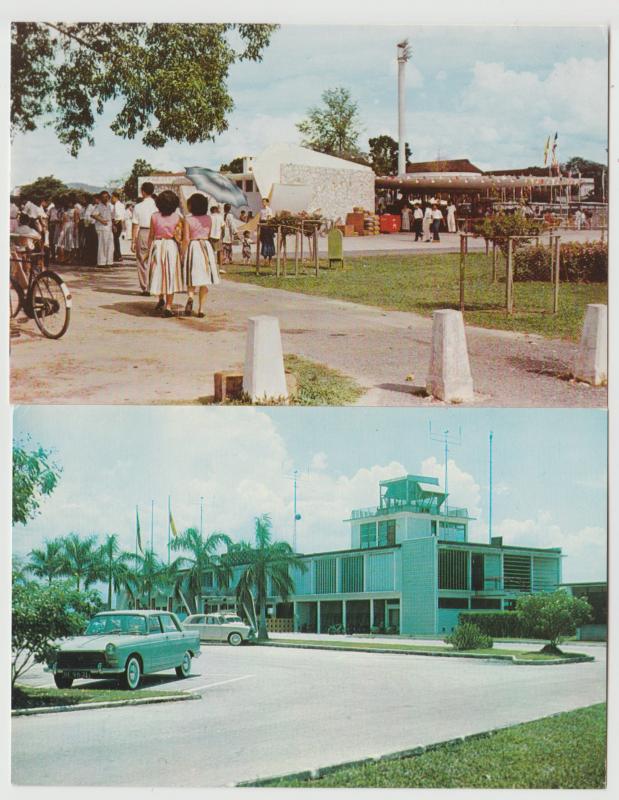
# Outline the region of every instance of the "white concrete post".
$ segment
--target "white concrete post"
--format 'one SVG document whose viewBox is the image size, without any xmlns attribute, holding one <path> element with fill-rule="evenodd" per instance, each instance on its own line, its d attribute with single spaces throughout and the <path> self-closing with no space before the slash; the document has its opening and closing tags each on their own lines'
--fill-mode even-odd
<svg viewBox="0 0 619 800">
<path fill-rule="evenodd" d="M 575 378 L 596 386 L 606 383 L 607 379 L 607 306 L 603 304 L 588 304 L 579 348 L 575 360 L 573 373 Z"/>
<path fill-rule="evenodd" d="M 436 398 L 453 403 L 465 402 L 474 400 L 473 382 L 470 367 L 462 312 L 449 309 L 433 312 L 432 350 L 427 385 L 427 391 Z"/>
<path fill-rule="evenodd" d="M 321 604 L 319 600 L 317 602 L 317 613 L 316 617 L 317 621 L 317 633 L 321 633 Z"/>
<path fill-rule="evenodd" d="M 260 315 L 249 318 L 243 379 L 243 389 L 252 401 L 271 399 L 287 399 L 288 395 L 285 377 L 282 345 L 278 318 L 270 316 Z"/>
<path fill-rule="evenodd" d="M 342 600 L 342 625 L 344 629 L 345 633 L 346 631 L 347 620 L 346 607 L 346 599 Z"/>
<path fill-rule="evenodd" d="M 299 627 L 297 615 L 297 602 L 293 600 L 293 631 L 296 632 L 299 630 Z"/>
<path fill-rule="evenodd" d="M 370 597 L 370 628 L 374 627 L 374 599 Z"/>
</svg>

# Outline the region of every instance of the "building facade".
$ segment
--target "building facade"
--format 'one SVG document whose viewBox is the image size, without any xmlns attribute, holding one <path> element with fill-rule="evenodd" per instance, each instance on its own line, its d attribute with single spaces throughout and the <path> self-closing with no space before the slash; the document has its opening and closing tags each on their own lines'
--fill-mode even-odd
<svg viewBox="0 0 619 800">
<path fill-rule="evenodd" d="M 343 550 L 303 554 L 301 558 L 306 568 L 293 571 L 294 592 L 286 601 L 270 595 L 267 609 L 272 629 L 325 633 L 335 625 L 351 633 L 382 632 L 441 636 L 451 631 L 463 611 L 512 610 L 520 593 L 553 592 L 561 583 L 561 549 L 507 546 L 496 536 L 491 543 L 469 542 L 469 515 L 467 509 L 450 506 L 435 477 L 407 475 L 399 478 L 380 482 L 378 504 L 372 507 L 354 509 L 347 521 L 350 525 L 350 548 Z M 241 563 L 233 568 L 233 577 L 229 587 L 219 588 L 212 573 L 206 573 L 199 605 L 206 611 L 235 608 L 235 586 L 244 567 Z"/>
</svg>

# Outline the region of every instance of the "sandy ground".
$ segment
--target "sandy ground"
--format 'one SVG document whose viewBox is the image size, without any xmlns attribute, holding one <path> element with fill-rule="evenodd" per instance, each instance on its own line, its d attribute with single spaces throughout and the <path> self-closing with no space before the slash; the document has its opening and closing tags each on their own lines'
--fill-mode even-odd
<svg viewBox="0 0 619 800">
<path fill-rule="evenodd" d="M 279 317 L 285 351 L 328 365 L 353 377 L 367 390 L 359 404 L 400 406 L 441 405 L 437 401 L 421 396 L 430 359 L 431 319 L 404 312 L 390 312 L 347 302 L 225 281 L 210 292 L 206 319 L 153 316 L 154 299 L 138 295 L 135 261 L 127 254 L 123 264 L 110 268 L 59 268 L 73 295 L 72 319 L 67 334 L 57 342 L 43 339 L 32 321 L 20 320 L 21 337 L 11 339 L 11 399 L 13 403 L 70 403 L 91 404 L 193 403 L 213 395 L 213 375 L 217 370 L 242 370 L 248 316 L 270 314 Z M 575 355 L 574 343 L 469 327 L 467 337 L 476 392 L 475 406 L 606 406 L 607 390 L 562 379 Z M 393 240 L 391 236 L 371 237 L 379 250 L 380 240 Z M 177 309 L 184 305 L 185 295 L 177 296 Z"/>
</svg>

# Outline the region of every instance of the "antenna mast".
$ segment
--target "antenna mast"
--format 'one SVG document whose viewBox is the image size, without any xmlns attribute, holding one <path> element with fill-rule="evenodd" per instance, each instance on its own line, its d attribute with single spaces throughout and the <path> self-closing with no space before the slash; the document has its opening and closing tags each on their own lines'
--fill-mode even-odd
<svg viewBox="0 0 619 800">
<path fill-rule="evenodd" d="M 458 428 L 458 437 L 454 435 L 450 436 L 450 432 L 447 428 L 440 433 L 432 429 L 432 424 L 430 420 L 429 427 L 429 436 L 432 441 L 442 442 L 444 449 L 444 490 L 446 497 L 448 494 L 448 458 L 450 446 L 461 446 L 462 442 L 462 434 L 461 427 Z M 447 503 L 445 507 L 447 510 Z"/>
<path fill-rule="evenodd" d="M 488 528 L 489 544 L 492 544 L 492 524 L 493 502 L 493 432 L 490 430 L 489 437 L 489 521 Z"/>
<path fill-rule="evenodd" d="M 294 468 L 292 475 L 285 476 L 293 481 L 293 529 L 292 546 L 295 553 L 297 552 L 297 522 L 301 520 L 301 516 L 297 511 L 297 485 L 299 480 L 303 480 L 299 476 L 299 470 Z"/>
</svg>

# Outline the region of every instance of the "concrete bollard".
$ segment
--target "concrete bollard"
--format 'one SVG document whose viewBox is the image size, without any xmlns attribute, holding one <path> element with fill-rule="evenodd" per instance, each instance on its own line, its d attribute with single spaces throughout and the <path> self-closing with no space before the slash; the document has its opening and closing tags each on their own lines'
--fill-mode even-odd
<svg viewBox="0 0 619 800">
<path fill-rule="evenodd" d="M 428 393 L 439 399 L 453 403 L 466 402 L 474 400 L 473 382 L 470 369 L 463 317 L 461 311 L 449 310 L 434 311 L 433 316 L 432 348 L 427 387 Z"/>
<path fill-rule="evenodd" d="M 595 386 L 601 385 L 607 382 L 607 306 L 603 304 L 588 304 L 586 312 L 580 344 L 575 360 L 573 374 L 576 379 L 586 382 Z"/>
<path fill-rule="evenodd" d="M 270 316 L 261 315 L 249 318 L 249 324 L 247 337 L 245 363 L 243 375 L 243 390 L 253 401 L 288 399 L 288 394 L 284 369 L 282 345 L 278 318 Z"/>
</svg>

